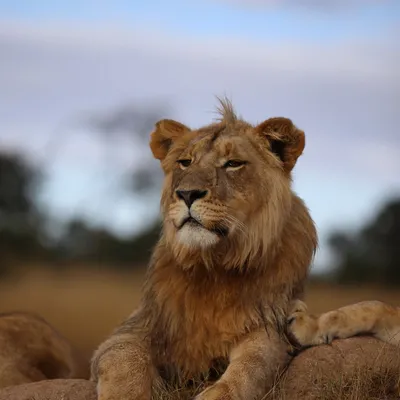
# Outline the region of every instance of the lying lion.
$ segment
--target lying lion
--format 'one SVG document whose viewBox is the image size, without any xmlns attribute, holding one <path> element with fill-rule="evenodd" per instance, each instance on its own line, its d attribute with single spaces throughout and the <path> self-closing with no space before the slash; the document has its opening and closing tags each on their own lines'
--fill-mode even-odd
<svg viewBox="0 0 400 400">
<path fill-rule="evenodd" d="M 67 378 L 89 378 L 89 364 L 68 341 L 42 318 L 32 313 L 22 312 L 0 313 L 0 388 L 48 379 Z"/>
<path fill-rule="evenodd" d="M 317 236 L 314 224 L 304 203 L 292 190 L 291 172 L 305 145 L 305 134 L 287 118 L 272 118 L 254 126 L 239 118 L 228 101 L 221 101 L 221 119 L 207 126 L 193 130 L 176 121 L 164 120 L 158 122 L 151 136 L 150 146 L 155 158 L 160 160 L 165 176 L 161 199 L 163 230 L 151 260 L 140 306 L 96 351 L 92 361 L 92 380 L 96 381 L 99 400 L 150 400 L 153 393 L 184 387 L 193 382 L 207 381 L 209 386 L 196 396 L 196 400 L 242 400 L 261 399 L 272 385 L 278 373 L 288 362 L 288 333 L 305 346 L 330 341 L 333 335 L 344 337 L 358 333 L 359 328 L 378 334 L 384 326 L 371 322 L 392 314 L 391 323 L 400 326 L 399 310 L 364 303 L 317 318 L 307 314 L 302 298 L 304 284 L 317 244 Z M 379 334 L 380 339 L 388 340 L 387 335 Z M 292 332 L 287 332 L 287 320 Z"/>
</svg>

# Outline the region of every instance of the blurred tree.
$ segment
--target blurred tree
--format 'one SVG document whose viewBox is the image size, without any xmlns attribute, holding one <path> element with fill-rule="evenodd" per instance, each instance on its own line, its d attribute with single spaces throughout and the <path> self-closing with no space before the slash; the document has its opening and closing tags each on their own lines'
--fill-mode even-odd
<svg viewBox="0 0 400 400">
<path fill-rule="evenodd" d="M 133 170 L 125 172 L 129 179 L 124 179 L 124 183 L 134 191 L 135 195 L 146 195 L 153 192 L 160 187 L 162 177 L 162 173 L 158 163 L 152 159 L 148 146 L 149 136 L 154 128 L 155 123 L 166 115 L 168 107 L 164 104 L 152 102 L 151 104 L 128 104 L 118 107 L 113 110 L 103 113 L 96 114 L 79 118 L 80 121 L 93 132 L 97 133 L 107 141 L 109 151 L 111 145 L 120 141 L 124 143 L 128 140 L 131 144 L 133 153 L 132 157 L 140 155 L 141 161 L 141 165 Z"/>
<path fill-rule="evenodd" d="M 83 262 L 113 266 L 125 266 L 142 265 L 148 261 L 153 247 L 159 236 L 161 225 L 158 219 L 137 235 L 122 238 L 102 228 L 92 228 L 86 221 L 74 219 L 65 223 L 38 211 L 37 194 L 42 178 L 41 173 L 20 156 L 12 154 L 0 154 L 0 271 L 8 263 L 42 260 L 46 261 Z M 152 130 L 156 121 L 165 115 L 166 106 L 153 102 L 148 105 L 142 104 L 129 104 L 97 115 L 81 116 L 72 124 L 86 127 L 88 133 L 96 132 L 104 141 L 107 158 L 103 161 L 106 168 L 109 164 L 109 155 L 113 153 L 118 157 L 121 146 L 132 150 L 132 159 L 139 161 L 134 168 L 127 168 L 116 181 L 134 196 L 143 196 L 149 209 L 154 206 L 155 216 L 158 205 L 158 191 L 163 177 L 158 162 L 153 160 L 148 146 L 149 134 Z M 50 152 L 52 157 L 60 146 L 59 135 L 51 141 Z"/>
<path fill-rule="evenodd" d="M 41 181 L 41 173 L 20 156 L 16 154 L 0 153 L 0 268 L 4 268 L 7 263 L 11 262 L 17 258 L 37 257 L 43 255 L 44 249 L 40 239 L 44 239 L 42 228 L 43 217 L 39 212 L 35 202 L 36 197 Z"/>
<path fill-rule="evenodd" d="M 70 261 L 73 260 L 86 261 L 93 257 L 96 251 L 94 240 L 94 231 L 87 225 L 85 221 L 78 219 L 73 219 L 67 223 L 65 231 L 58 243 L 57 247 L 59 258 Z"/>
<path fill-rule="evenodd" d="M 151 253 L 159 238 L 161 231 L 162 225 L 160 220 L 156 219 L 153 223 L 148 226 L 148 228 L 143 231 L 133 239 L 132 245 L 135 255 L 135 261 L 141 263 L 149 261 Z"/>
<path fill-rule="evenodd" d="M 163 176 L 159 163 L 153 159 L 148 145 L 150 134 L 154 128 L 155 123 L 166 115 L 169 108 L 166 103 L 152 101 L 147 104 L 143 102 L 125 104 L 114 109 L 78 117 L 78 123 L 88 128 L 90 132 L 98 134 L 106 143 L 107 152 L 113 152 L 113 146 L 118 147 L 118 143 L 127 144 L 132 148 L 132 159 L 140 159 L 140 163 L 133 168 L 125 170 L 118 181 L 135 196 L 144 199 L 149 208 L 154 208 L 155 216 L 159 205 L 159 192 Z M 75 231 L 69 233 L 69 245 L 76 243 L 74 254 L 82 254 L 86 251 L 86 257 L 92 258 L 97 257 L 98 261 L 115 263 L 119 265 L 128 263 L 142 264 L 148 261 L 151 251 L 157 240 L 161 229 L 161 221 L 157 218 L 154 223 L 150 224 L 136 236 L 128 238 L 119 238 L 110 233 L 103 230 L 93 230 L 89 231 L 83 225 L 75 226 Z M 86 249 L 82 244 L 82 240 L 77 239 L 77 229 L 80 237 L 85 237 Z M 80 241 L 81 245 L 80 252 L 76 246 Z"/>
<path fill-rule="evenodd" d="M 158 221 L 152 224 L 146 229 L 139 234 L 128 238 L 121 238 L 104 229 L 92 228 L 87 225 L 84 221 L 78 220 L 69 221 L 65 234 L 61 238 L 58 247 L 59 258 L 64 261 L 74 262 L 80 261 L 117 267 L 126 267 L 141 266 L 147 263 L 150 257 L 151 251 L 159 236 L 161 227 Z"/>
<path fill-rule="evenodd" d="M 377 216 L 369 223 L 362 227 L 359 232 L 352 236 L 348 234 L 337 232 L 331 235 L 329 243 L 338 260 L 338 266 L 336 270 L 336 276 L 339 281 L 344 283 L 357 282 L 373 282 L 388 285 L 400 285 L 400 198 L 389 202 L 379 211 Z"/>
</svg>

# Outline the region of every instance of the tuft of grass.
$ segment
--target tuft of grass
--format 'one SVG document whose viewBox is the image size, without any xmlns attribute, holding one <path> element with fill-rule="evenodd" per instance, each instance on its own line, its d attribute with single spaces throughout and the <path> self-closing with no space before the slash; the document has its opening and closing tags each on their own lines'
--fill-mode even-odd
<svg viewBox="0 0 400 400">
<path fill-rule="evenodd" d="M 357 369 L 350 377 L 343 374 L 337 379 L 333 379 L 329 375 L 329 371 L 321 371 L 321 374 L 315 377 L 312 383 L 313 387 L 311 395 L 301 398 L 313 400 L 369 400 L 398 399 L 400 394 L 399 389 L 399 374 L 394 373 L 392 369 L 382 367 L 381 370 L 372 372 L 368 370 Z M 273 400 L 288 400 L 283 392 L 279 397 Z M 272 400 L 273 398 L 267 398 L 264 400 Z"/>
<path fill-rule="evenodd" d="M 152 400 L 191 400 L 198 394 L 205 389 L 206 385 L 204 384 L 199 384 L 189 388 L 182 388 L 170 386 L 165 387 L 161 388 L 154 388 L 152 398 Z"/>
</svg>

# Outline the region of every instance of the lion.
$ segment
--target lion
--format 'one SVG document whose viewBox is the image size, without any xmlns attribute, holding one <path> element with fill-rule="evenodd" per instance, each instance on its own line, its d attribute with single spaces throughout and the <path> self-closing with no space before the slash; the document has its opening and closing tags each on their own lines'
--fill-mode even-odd
<svg viewBox="0 0 400 400">
<path fill-rule="evenodd" d="M 400 308 L 378 301 L 364 301 L 342 307 L 341 308 L 318 315 L 309 314 L 305 303 L 298 299 L 293 302 L 291 311 L 288 318 L 289 332 L 298 344 L 303 348 L 324 344 L 329 344 L 335 339 L 346 339 L 354 336 L 367 335 L 372 336 L 384 342 L 400 347 Z"/>
<path fill-rule="evenodd" d="M 194 382 L 207 382 L 195 400 L 242 400 L 260 399 L 272 386 L 276 377 L 290 359 L 287 349 L 286 324 L 291 302 L 302 297 L 304 285 L 317 245 L 317 235 L 314 223 L 305 204 L 292 190 L 292 171 L 305 146 L 305 134 L 286 118 L 274 116 L 254 126 L 238 117 L 230 101 L 222 99 L 219 108 L 220 118 L 198 129 L 192 129 L 177 121 L 165 119 L 156 123 L 150 139 L 150 147 L 155 158 L 159 160 L 165 175 L 160 202 L 163 224 L 161 235 L 152 255 L 138 308 L 97 348 L 92 359 L 91 378 L 97 385 L 98 400 L 150 400 L 154 392 L 186 387 Z"/>
<path fill-rule="evenodd" d="M 89 378 L 89 362 L 58 332 L 42 318 L 34 313 L 25 312 L 0 313 L 0 388 L 49 379 L 66 378 Z"/>
</svg>

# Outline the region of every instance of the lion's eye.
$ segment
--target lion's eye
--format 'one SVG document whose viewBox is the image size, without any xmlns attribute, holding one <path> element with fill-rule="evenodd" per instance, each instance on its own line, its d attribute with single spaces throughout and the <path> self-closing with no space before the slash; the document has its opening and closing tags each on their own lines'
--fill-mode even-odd
<svg viewBox="0 0 400 400">
<path fill-rule="evenodd" d="M 184 169 L 190 166 L 191 162 L 191 160 L 189 159 L 180 159 L 182 160 L 178 160 L 177 162 L 182 169 Z"/>
<path fill-rule="evenodd" d="M 246 163 L 245 161 L 233 160 L 228 160 L 223 166 L 223 168 L 237 169 L 245 165 Z"/>
</svg>

